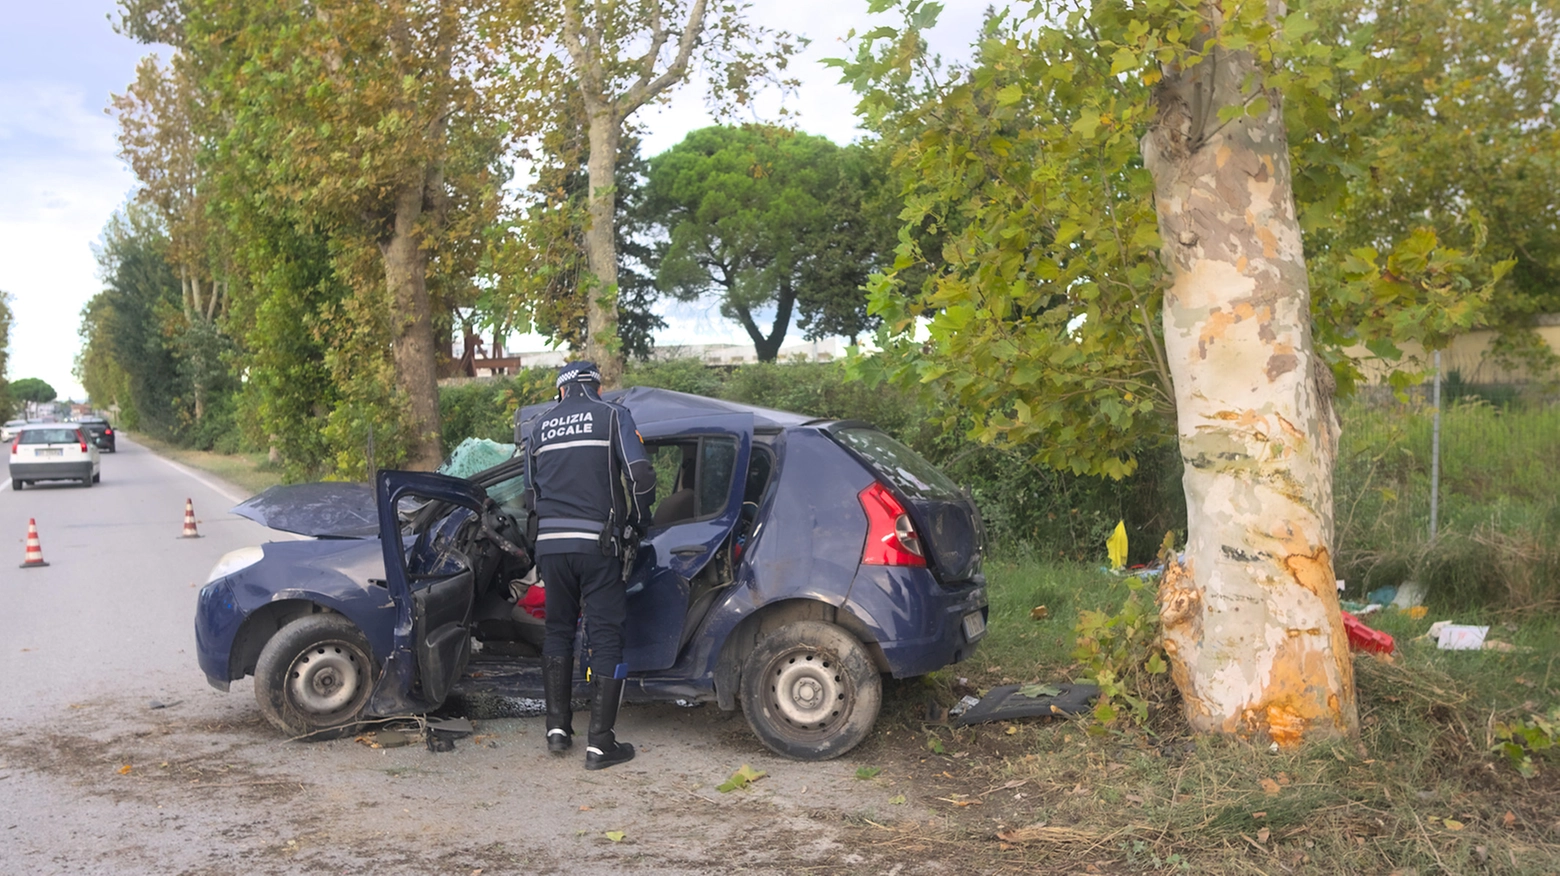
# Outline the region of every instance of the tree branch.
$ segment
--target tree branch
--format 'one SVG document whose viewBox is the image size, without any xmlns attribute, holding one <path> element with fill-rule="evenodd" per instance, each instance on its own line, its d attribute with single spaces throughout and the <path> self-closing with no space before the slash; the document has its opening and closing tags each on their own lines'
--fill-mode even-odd
<svg viewBox="0 0 1560 876">
<path fill-rule="evenodd" d="M 617 109 L 617 119 L 620 123 L 647 101 L 684 77 L 693 48 L 702 29 L 706 12 L 707 0 L 695 0 L 687 21 L 680 36 L 677 55 L 673 62 L 661 76 L 646 85 L 642 78 L 624 94 Z"/>
</svg>

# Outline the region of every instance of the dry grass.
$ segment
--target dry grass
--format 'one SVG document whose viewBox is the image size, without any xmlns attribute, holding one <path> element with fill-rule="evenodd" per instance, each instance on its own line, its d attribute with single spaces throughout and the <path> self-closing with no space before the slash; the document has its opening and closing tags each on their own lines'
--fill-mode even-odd
<svg viewBox="0 0 1560 876">
<path fill-rule="evenodd" d="M 165 457 L 208 473 L 241 488 L 252 495 L 283 482 L 281 470 L 269 464 L 265 453 L 227 454 L 181 448 L 141 433 L 132 433 L 132 440 Z"/>
<path fill-rule="evenodd" d="M 1493 724 L 1560 700 L 1560 639 L 1554 619 L 1499 632 L 1524 648 L 1514 652 L 1443 652 L 1416 638 L 1432 620 L 1372 616 L 1397 636 L 1401 648 L 1393 661 L 1356 657 L 1360 734 L 1355 738 L 1317 743 L 1301 750 L 1273 752 L 1238 740 L 1193 736 L 1173 704 L 1154 714 L 1147 729 L 1119 729 L 1097 736 L 1082 722 L 996 724 L 960 729 L 927 722 L 927 699 L 947 702 L 1009 680 L 1065 680 L 1077 676 L 1064 643 L 1078 608 L 1109 602 L 1115 585 L 1092 570 L 1019 563 L 992 567 L 992 636 L 975 659 L 929 681 L 891 685 L 883 721 L 898 745 L 872 744 L 866 756 L 917 778 L 916 800 L 942 815 L 937 823 L 892 824 L 894 835 L 864 830 L 862 842 L 931 851 L 962 842 L 972 872 L 1405 874 L 1462 873 L 1553 874 L 1560 871 L 1560 757 L 1543 760 L 1537 778 L 1525 779 L 1490 752 Z M 1042 601 L 1052 606 L 1051 619 L 1031 622 L 1027 610 Z"/>
</svg>

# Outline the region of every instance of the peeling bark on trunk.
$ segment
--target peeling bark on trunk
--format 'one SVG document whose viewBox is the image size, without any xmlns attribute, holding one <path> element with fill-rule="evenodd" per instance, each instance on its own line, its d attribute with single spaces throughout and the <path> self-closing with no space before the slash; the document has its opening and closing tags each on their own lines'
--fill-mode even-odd
<svg viewBox="0 0 1560 876">
<path fill-rule="evenodd" d="M 586 232 L 586 247 L 589 268 L 595 283 L 588 291 L 585 357 L 598 364 L 605 388 L 616 388 L 621 382 L 623 362 L 617 341 L 618 323 L 617 295 L 618 271 L 615 231 L 615 170 L 620 141 L 620 126 L 611 108 L 598 105 L 590 108 L 588 173 L 589 191 L 587 206 L 589 226 Z"/>
<path fill-rule="evenodd" d="M 396 197 L 392 236 L 381 244 L 386 282 L 391 301 L 392 354 L 398 381 L 409 402 L 411 438 L 408 465 L 414 470 L 433 470 L 441 463 L 440 420 L 431 308 L 426 284 L 427 256 L 419 226 L 423 208 L 425 181 L 419 180 L 404 187 Z"/>
<path fill-rule="evenodd" d="M 1242 103 L 1241 82 L 1253 81 L 1254 63 L 1246 54 L 1216 51 L 1202 65 L 1169 72 L 1156 93 L 1158 116 L 1142 145 L 1146 165 L 1153 176 L 1164 257 L 1171 278 L 1163 313 L 1165 351 L 1173 377 L 1189 524 L 1186 563 L 1172 566 L 1161 582 L 1159 599 L 1166 649 L 1193 728 L 1292 745 L 1308 739 L 1353 733 L 1358 728 L 1351 660 L 1339 612 L 1332 562 L 1332 469 L 1338 433 L 1326 367 L 1316 359 L 1310 326 L 1308 281 L 1291 187 L 1287 140 L 1277 93 L 1265 93 L 1269 109 L 1220 124 L 1216 109 Z"/>
</svg>

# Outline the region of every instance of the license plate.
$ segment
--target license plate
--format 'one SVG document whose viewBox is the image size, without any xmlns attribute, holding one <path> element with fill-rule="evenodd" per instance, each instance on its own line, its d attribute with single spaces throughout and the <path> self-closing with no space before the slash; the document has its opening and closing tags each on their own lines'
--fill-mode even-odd
<svg viewBox="0 0 1560 876">
<path fill-rule="evenodd" d="M 35 451 L 35 456 L 46 457 L 63 457 L 63 448 L 42 448 Z"/>
<path fill-rule="evenodd" d="M 972 642 L 984 636 L 986 632 L 986 623 L 983 614 L 977 611 L 965 615 L 963 619 L 963 628 L 966 640 Z"/>
</svg>

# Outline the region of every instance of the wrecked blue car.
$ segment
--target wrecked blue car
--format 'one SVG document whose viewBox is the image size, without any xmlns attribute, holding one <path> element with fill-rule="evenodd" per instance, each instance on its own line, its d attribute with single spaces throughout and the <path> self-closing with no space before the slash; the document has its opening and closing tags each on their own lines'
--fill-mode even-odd
<svg viewBox="0 0 1560 876">
<path fill-rule="evenodd" d="M 987 596 L 982 572 L 983 528 L 971 496 L 914 451 L 866 423 L 824 420 L 658 389 L 636 388 L 605 394 L 632 410 L 661 485 L 650 526 L 631 564 L 625 646 L 630 699 L 707 702 L 742 711 L 758 739 L 778 754 L 812 760 L 838 757 L 867 737 L 879 712 L 883 676 L 915 677 L 968 658 L 986 632 Z M 517 456 L 470 477 L 381 470 L 373 485 L 309 484 L 273 488 L 233 510 L 271 527 L 312 537 L 235 550 L 217 563 L 199 597 L 196 626 L 200 666 L 217 689 L 252 674 L 256 699 L 267 720 L 292 737 L 327 738 L 354 732 L 364 718 L 431 712 L 457 692 L 540 698 L 542 622 L 527 589 L 537 584 L 525 535 L 523 460 Z M 524 423 L 546 410 L 544 405 L 522 410 Z"/>
</svg>

